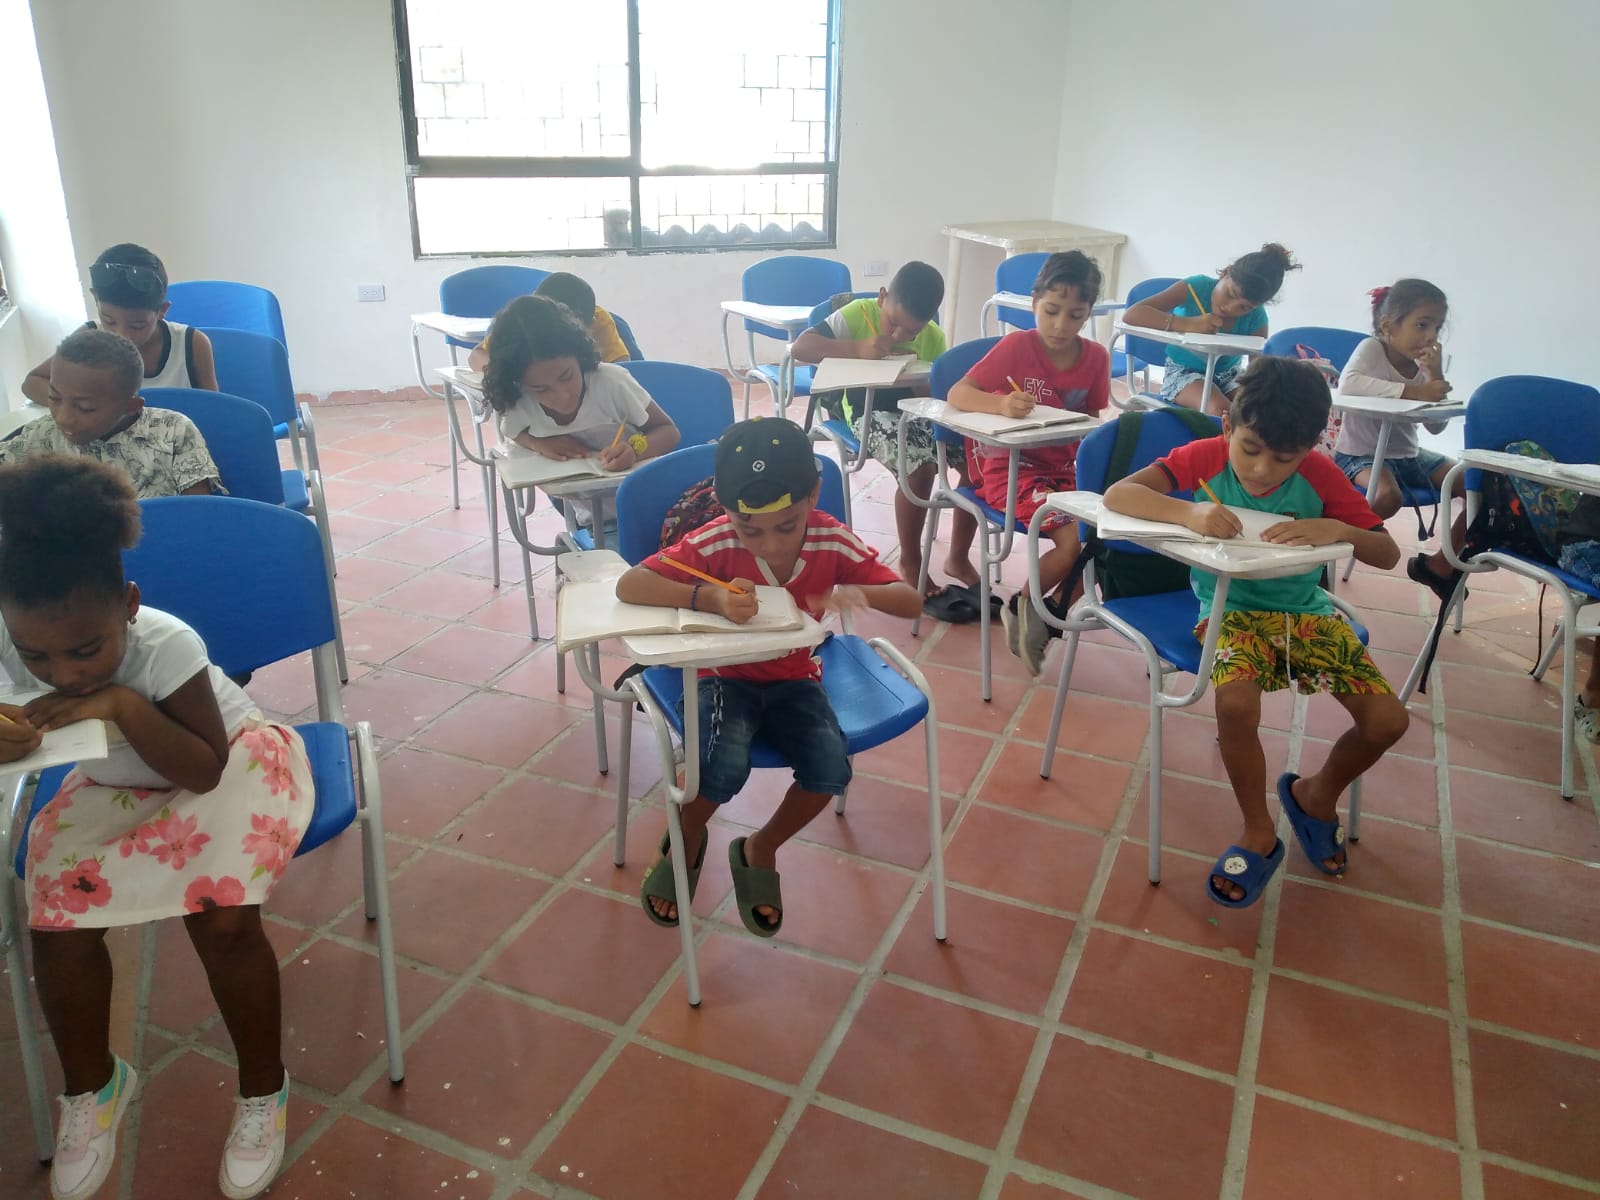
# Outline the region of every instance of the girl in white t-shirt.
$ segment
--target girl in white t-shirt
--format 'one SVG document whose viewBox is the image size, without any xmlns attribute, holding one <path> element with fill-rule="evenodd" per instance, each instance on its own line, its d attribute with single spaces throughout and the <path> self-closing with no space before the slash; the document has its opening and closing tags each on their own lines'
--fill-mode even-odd
<svg viewBox="0 0 1600 1200">
<path fill-rule="evenodd" d="M 498 415 L 501 437 L 554 460 L 594 457 L 608 470 L 625 471 L 641 460 L 671 451 L 680 442 L 679 430 L 628 371 L 614 364 L 601 363 L 592 337 L 566 307 L 541 295 L 513 299 L 495 318 L 488 335 L 488 361 L 484 371 L 484 395 Z"/>
<path fill-rule="evenodd" d="M 37 990 L 61 1062 L 65 1085 L 51 1177 L 52 1195 L 67 1200 L 94 1194 L 110 1173 L 120 1121 L 137 1083 L 137 1072 L 108 1047 L 112 969 L 104 942 L 106 928 L 181 915 L 235 1047 L 241 1085 L 218 1179 L 227 1197 L 254 1197 L 269 1184 L 283 1158 L 288 1085 L 281 1055 L 277 957 L 261 926 L 260 905 L 289 863 L 312 816 L 315 788 L 304 745 L 295 730 L 265 722 L 250 699 L 209 662 L 201 637 L 174 616 L 140 606 L 139 589 L 123 577 L 121 552 L 139 539 L 139 505 L 124 473 L 90 459 L 45 454 L 0 469 L 0 665 L 12 693 L 36 693 L 26 704 L 0 703 L 0 763 L 14 762 L 40 745 L 41 734 L 90 717 L 107 721 L 111 749 L 106 758 L 78 763 L 30 824 L 25 874 Z"/>
</svg>

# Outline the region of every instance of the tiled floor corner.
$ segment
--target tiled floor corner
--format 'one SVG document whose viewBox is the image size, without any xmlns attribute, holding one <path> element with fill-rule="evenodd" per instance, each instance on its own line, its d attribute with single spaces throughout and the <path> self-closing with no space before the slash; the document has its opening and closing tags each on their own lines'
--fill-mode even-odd
<svg viewBox="0 0 1600 1200">
<path fill-rule="evenodd" d="M 824 814 L 783 856 L 786 928 L 771 944 L 748 936 L 733 913 L 725 845 L 775 805 L 783 779 L 758 778 L 715 828 L 697 903 L 704 1005 L 685 1006 L 675 936 L 643 919 L 635 892 L 661 827 L 655 745 L 635 726 L 635 800 L 623 868 L 612 866 L 613 793 L 594 767 L 592 709 L 577 680 L 558 694 L 550 643 L 530 641 L 515 544 L 502 540 L 503 586 L 493 588 L 478 477 L 461 472 L 462 508 L 451 508 L 443 414 L 422 403 L 376 403 L 318 413 L 352 674 L 346 702 L 381 738 L 408 1077 L 400 1088 L 387 1083 L 372 932 L 361 916 L 355 833 L 296 863 L 271 905 L 270 931 L 283 963 L 287 1056 L 296 1085 L 288 1162 L 273 1197 L 597 1197 L 603 1200 L 924 1200 L 1269 1200 L 1326 1193 L 1372 1200 L 1551 1200 L 1600 1195 L 1600 845 L 1594 753 L 1580 747 L 1576 800 L 1558 797 L 1556 682 L 1527 679 L 1537 633 L 1531 590 L 1501 577 L 1474 583 L 1467 633 L 1445 637 L 1432 690 L 1412 703 L 1412 732 L 1367 781 L 1365 814 L 1346 880 L 1328 880 L 1291 856 L 1262 906 L 1234 914 L 1202 896 L 1209 863 L 1236 831 L 1206 702 L 1169 720 L 1165 759 L 1166 823 L 1160 887 L 1145 880 L 1148 753 L 1140 662 L 1102 637 L 1085 646 L 1050 779 L 1038 777 L 1056 665 L 1031 681 L 996 638 L 994 702 L 978 698 L 976 627 L 882 625 L 927 671 L 938 697 L 951 939 L 933 942 L 920 738 L 862 755 L 847 815 Z M 182 937 L 162 928 L 125 939 L 147 948 L 152 988 L 146 1022 L 120 1031 L 146 1075 L 106 1197 L 210 1196 L 233 1084 L 227 1039 Z M 1398 680 L 1427 628 L 1426 598 L 1400 577 L 1359 572 L 1343 592 L 1367 614 L 1380 664 Z M 0 1196 L 29 1200 L 49 1194 L 28 1134 L 8 998 L 0 1001 Z M 1341 727 L 1334 705 L 1268 702 L 1263 740 L 1274 765 L 1316 762 Z M 259 672 L 251 690 L 268 709 L 299 717 L 312 703 L 308 674 L 298 662 Z M 892 480 L 870 467 L 857 486 L 858 527 L 890 551 Z M 535 562 L 540 630 L 553 628 L 553 577 Z"/>
</svg>

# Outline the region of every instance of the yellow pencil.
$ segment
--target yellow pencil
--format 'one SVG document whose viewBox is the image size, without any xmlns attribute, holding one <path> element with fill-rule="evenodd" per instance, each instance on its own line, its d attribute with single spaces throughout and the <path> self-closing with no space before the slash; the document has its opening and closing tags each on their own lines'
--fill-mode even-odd
<svg viewBox="0 0 1600 1200">
<path fill-rule="evenodd" d="M 1200 315 L 1208 315 L 1205 306 L 1200 300 L 1192 284 L 1187 284 L 1188 289 L 1192 299 Z"/>
<path fill-rule="evenodd" d="M 1013 389 L 1013 391 L 1020 394 L 1027 395 L 1024 389 L 1020 388 L 1014 379 L 1009 374 L 1006 378 L 1008 382 Z"/>
<path fill-rule="evenodd" d="M 713 584 L 736 594 L 745 594 L 739 589 L 734 587 L 731 583 L 721 580 L 694 567 L 680 563 L 663 555 L 659 557 L 661 562 L 702 580 Z"/>
<path fill-rule="evenodd" d="M 626 428 L 626 422 L 619 423 L 619 427 L 613 441 L 607 449 L 615 449 L 620 443 Z"/>
<path fill-rule="evenodd" d="M 1222 507 L 1222 503 L 1208 483 L 1203 479 L 1199 481 L 1200 486 L 1212 502 Z"/>
</svg>

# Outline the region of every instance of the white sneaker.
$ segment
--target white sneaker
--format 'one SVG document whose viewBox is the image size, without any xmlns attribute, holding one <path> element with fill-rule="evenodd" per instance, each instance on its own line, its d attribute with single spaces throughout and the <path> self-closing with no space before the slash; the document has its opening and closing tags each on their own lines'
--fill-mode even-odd
<svg viewBox="0 0 1600 1200">
<path fill-rule="evenodd" d="M 1020 640 L 1020 625 L 1018 613 L 1019 606 L 1026 597 L 1020 592 L 1001 605 L 1000 614 L 1008 651 L 1015 657 L 1021 657 Z"/>
<path fill-rule="evenodd" d="M 113 1053 L 113 1070 L 109 1082 L 98 1091 L 59 1097 L 61 1112 L 50 1176 L 51 1195 L 56 1200 L 79 1200 L 96 1192 L 107 1179 L 114 1161 L 119 1127 L 138 1080 L 137 1071 Z"/>
<path fill-rule="evenodd" d="M 286 1073 L 278 1093 L 256 1098 L 234 1097 L 235 1112 L 225 1146 L 218 1179 L 220 1190 L 230 1200 L 246 1200 L 259 1194 L 272 1182 L 281 1165 L 285 1149 L 289 1080 Z"/>
<path fill-rule="evenodd" d="M 1018 628 L 1018 647 L 1016 652 L 1032 675 L 1037 676 L 1041 674 L 1053 630 L 1040 614 L 1027 594 L 1020 594 L 1016 624 Z"/>
</svg>

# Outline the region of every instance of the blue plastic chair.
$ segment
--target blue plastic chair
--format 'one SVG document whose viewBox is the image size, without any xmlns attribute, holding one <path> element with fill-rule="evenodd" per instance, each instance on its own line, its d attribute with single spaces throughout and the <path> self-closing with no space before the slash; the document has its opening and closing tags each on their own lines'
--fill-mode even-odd
<svg viewBox="0 0 1600 1200">
<path fill-rule="evenodd" d="M 1124 378 L 1127 395 L 1126 400 L 1119 400 L 1113 391 L 1113 401 L 1125 409 L 1141 409 L 1161 404 L 1159 393 L 1149 392 L 1148 373 L 1150 367 L 1164 363 L 1167 348 L 1164 343 L 1126 332 L 1118 334 L 1122 341 L 1122 349 L 1117 350 L 1115 337 L 1111 353 L 1111 373 L 1114 378 Z M 1126 300 L 1126 307 L 1131 307 L 1163 291 L 1178 281 L 1175 277 L 1155 277 L 1141 281 L 1130 288 Z M 1137 375 L 1144 377 L 1144 383 L 1137 388 L 1133 379 Z"/>
<path fill-rule="evenodd" d="M 1296 346 L 1303 345 L 1314 350 L 1337 370 L 1342 372 L 1349 358 L 1359 344 L 1371 335 L 1335 327 L 1303 326 L 1277 330 L 1267 339 L 1263 352 L 1267 356 L 1296 357 Z"/>
<path fill-rule="evenodd" d="M 296 726 L 306 743 L 315 781 L 314 812 L 296 857 L 309 853 L 355 823 L 361 823 L 366 915 L 375 923 L 390 1080 L 399 1084 L 404 1076 L 379 772 L 373 736 L 366 721 L 347 727 L 333 654 L 334 614 L 317 536 L 308 523 L 282 508 L 230 497 L 177 497 L 142 501 L 143 533 L 140 544 L 123 556 L 126 575 L 139 584 L 144 603 L 182 618 L 202 636 L 212 662 L 228 674 L 240 674 L 310 651 L 318 701 L 318 722 Z M 43 1072 L 22 959 L 14 887 L 0 887 L 0 938 L 5 944 L 23 1063 L 41 1159 L 49 1159 L 52 1143 Z M 19 786 L 0 829 L 0 859 L 21 874 L 26 842 L 13 852 L 9 838 L 28 790 Z M 28 820 L 43 807 L 66 772 L 46 773 L 33 793 Z"/>
<path fill-rule="evenodd" d="M 1003 258 L 995 271 L 995 294 L 985 301 L 980 311 L 979 331 L 988 334 L 990 313 L 998 320 L 1000 334 L 1007 332 L 1006 326 L 1019 330 L 1034 329 L 1036 324 L 1031 308 L 1018 308 L 1002 302 L 1003 298 L 1013 296 L 1029 296 L 1043 264 L 1050 256 L 1048 252 L 1030 252 Z"/>
<path fill-rule="evenodd" d="M 1462 439 L 1466 450 L 1503 451 L 1510 443 L 1527 440 L 1544 447 L 1557 461 L 1574 464 L 1600 464 L 1600 391 L 1586 384 L 1540 376 L 1501 376 L 1485 382 L 1468 399 Z M 1549 587 L 1562 605 L 1562 616 L 1531 673 L 1540 680 L 1558 651 L 1563 655 L 1561 793 L 1566 800 L 1573 797 L 1573 747 L 1578 678 L 1576 638 L 1600 635 L 1600 629 L 1584 626 L 1577 618 L 1582 605 L 1600 598 L 1600 589 L 1584 579 L 1547 563 L 1502 549 L 1488 549 L 1464 564 L 1446 538 L 1445 551 L 1452 565 L 1464 571 L 1446 608 L 1455 606 L 1455 630 L 1462 628 L 1462 603 L 1470 574 L 1501 568 Z M 1456 466 L 1444 480 L 1448 488 L 1463 474 L 1469 525 L 1480 501 L 1483 471 Z M 1437 624 L 1417 659 L 1400 695 L 1404 701 L 1420 686 L 1424 669 L 1431 662 L 1441 627 Z"/>
<path fill-rule="evenodd" d="M 613 312 L 611 316 L 620 338 L 628 352 L 631 360 L 638 361 L 646 359 L 628 322 L 619 315 Z"/>
<path fill-rule="evenodd" d="M 741 282 L 741 299 L 755 303 L 802 307 L 819 305 L 838 294 L 852 292 L 849 268 L 844 264 L 824 258 L 802 255 L 784 255 L 761 260 L 745 270 Z M 733 363 L 728 327 L 730 314 L 724 312 L 722 334 L 729 372 L 744 384 L 743 406 L 744 418 L 749 419 L 751 383 L 761 382 L 771 390 L 778 415 L 782 415 L 790 398 L 784 363 L 763 364 L 758 361 L 755 339 L 757 335 L 787 344 L 797 335 L 789 330 L 754 320 L 743 320 L 747 347 L 746 366 L 742 368 Z"/>
<path fill-rule="evenodd" d="M 264 407 L 274 421 L 276 439 L 289 438 L 296 466 L 308 472 L 320 472 L 320 461 L 313 420 L 309 406 L 296 400 L 286 351 L 282 342 L 268 335 L 230 328 L 206 329 L 212 345 L 218 382 L 221 391 L 252 400 Z"/>
<path fill-rule="evenodd" d="M 822 662 L 823 681 L 851 756 L 885 743 L 922 723 L 926 739 L 928 804 L 935 938 L 944 942 L 946 933 L 936 714 L 931 689 L 919 670 L 885 638 L 864 640 L 846 632 L 828 637 L 815 652 Z M 660 527 L 667 511 L 686 487 L 713 473 L 715 446 L 688 447 L 642 465 L 625 480 L 616 499 L 623 556 L 636 563 L 659 548 Z M 655 732 L 664 764 L 674 762 L 673 741 L 682 738 L 683 722 L 677 708 L 685 687 L 684 672 L 674 668 L 650 668 L 623 684 L 644 710 Z M 614 862 L 623 865 L 628 816 L 632 721 L 622 720 Z M 819 455 L 822 484 L 818 507 L 836 517 L 842 517 L 844 488 L 838 465 Z M 698 1005 L 700 998 L 693 942 L 692 913 L 679 913 L 687 994 L 691 1005 Z M 666 785 L 674 870 L 682 873 L 686 864 L 677 807 L 693 797 L 677 794 L 669 769 Z M 752 746 L 752 765 L 757 768 L 787 767 L 789 762 L 759 741 Z M 845 812 L 845 796 L 834 803 L 837 815 Z"/>
<path fill-rule="evenodd" d="M 228 281 L 199 280 L 171 283 L 167 291 L 167 299 L 172 306 L 167 316 L 173 321 L 207 330 L 221 328 L 244 330 L 275 338 L 286 347 L 286 337 L 279 301 L 272 291 L 256 285 Z"/>
<path fill-rule="evenodd" d="M 317 525 L 335 618 L 335 646 L 340 680 L 346 681 L 348 676 L 337 596 L 333 586 L 334 555 L 320 479 L 295 468 L 280 468 L 269 414 L 258 403 L 241 397 L 197 389 L 151 388 L 142 393 L 148 405 L 178 411 L 194 422 L 219 470 L 222 485 L 230 496 L 286 507 L 295 512 L 312 515 Z"/>
<path fill-rule="evenodd" d="M 449 276 L 440 282 L 439 293 L 440 311 L 453 316 L 491 318 L 514 299 L 533 293 L 550 274 L 547 270 L 510 264 L 492 264 L 464 269 Z M 447 344 L 453 349 L 472 349 L 478 342 L 446 337 Z"/>
<path fill-rule="evenodd" d="M 1066 646 L 1041 762 L 1040 776 L 1049 778 L 1081 633 L 1107 628 L 1143 653 L 1149 684 L 1150 753 L 1149 782 L 1148 878 L 1152 884 L 1160 883 L 1160 857 L 1163 713 L 1169 708 L 1189 707 L 1203 697 L 1212 668 L 1219 622 L 1211 622 L 1204 646 L 1193 637 L 1199 611 L 1197 598 L 1188 586 L 1170 592 L 1102 599 L 1098 594 L 1092 558 L 1085 567 L 1082 596 L 1063 621 L 1049 612 L 1039 599 L 1038 554 L 1039 528 L 1045 516 L 1056 510 L 1048 503 L 1040 509 L 1029 529 L 1028 549 L 1031 589 L 1036 607 L 1048 623 L 1064 631 Z M 1171 412 L 1154 410 L 1123 416 L 1098 428 L 1080 443 L 1077 459 L 1077 485 L 1081 491 L 1103 492 L 1120 423 L 1136 419 L 1141 422 L 1129 470 L 1130 475 L 1193 438 L 1188 428 Z M 1359 837 L 1360 780 L 1350 790 L 1348 837 L 1353 841 Z M 1194 684 L 1184 693 L 1163 691 L 1164 676 L 1173 670 L 1195 676 Z M 1345 604 L 1330 595 L 1336 607 L 1347 616 L 1363 645 L 1369 636 Z M 1127 542 L 1110 542 L 1111 547 L 1143 553 L 1154 553 Z"/>
<path fill-rule="evenodd" d="M 616 364 L 631 373 L 650 396 L 680 430 L 680 447 L 715 442 L 734 422 L 731 384 L 723 374 L 701 367 L 675 362 L 644 360 Z"/>
</svg>

